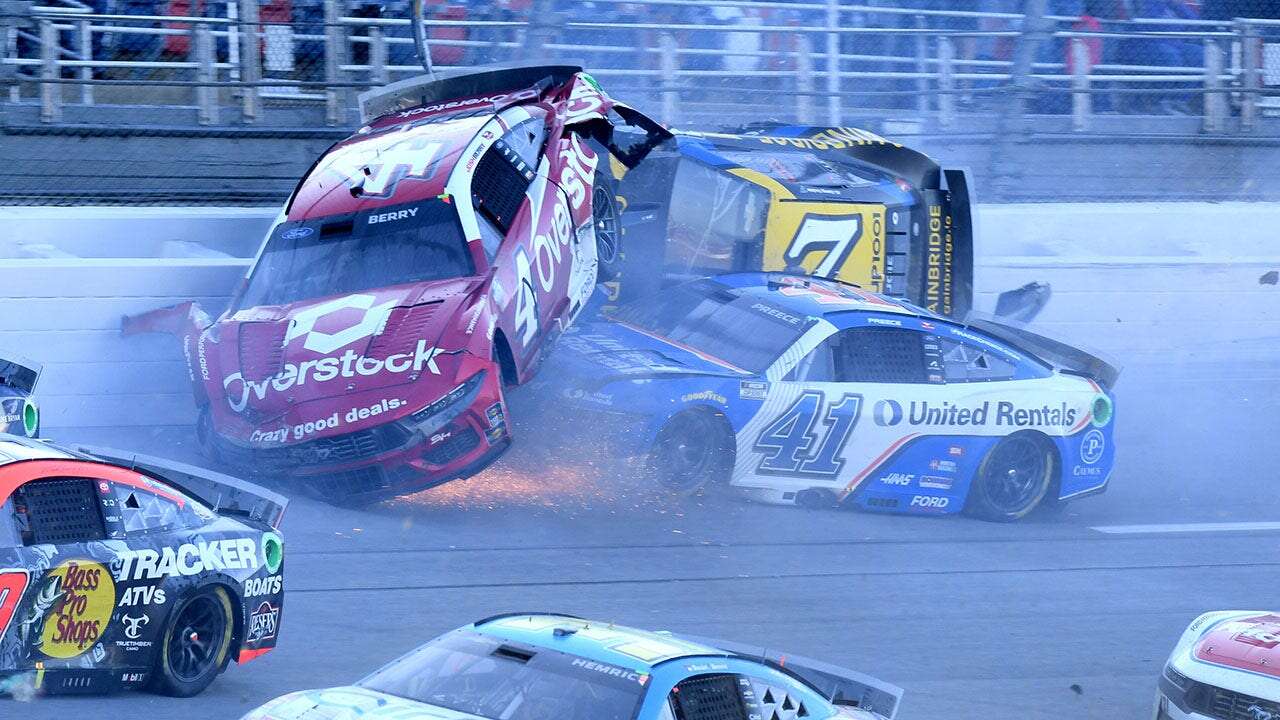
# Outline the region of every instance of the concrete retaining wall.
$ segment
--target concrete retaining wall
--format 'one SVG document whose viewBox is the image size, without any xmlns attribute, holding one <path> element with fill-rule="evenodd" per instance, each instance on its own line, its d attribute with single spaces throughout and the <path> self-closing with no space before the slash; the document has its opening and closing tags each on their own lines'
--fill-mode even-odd
<svg viewBox="0 0 1280 720">
<path fill-rule="evenodd" d="M 175 341 L 165 336 L 119 337 L 120 316 L 196 298 L 212 311 L 221 311 L 276 211 L 260 209 L 110 208 L 0 208 L 0 347 L 47 363 L 39 392 L 46 427 L 189 424 L 195 418 L 186 372 Z M 982 205 L 978 217 L 977 308 L 993 310 L 997 294 L 1035 280 L 1051 283 L 1054 297 L 1035 324 L 1045 332 L 1105 352 L 1125 366 L 1172 354 L 1207 361 L 1226 354 L 1271 359 L 1280 343 L 1280 287 L 1259 282 L 1265 273 L 1280 269 L 1280 204 L 1180 204 Z"/>
</svg>

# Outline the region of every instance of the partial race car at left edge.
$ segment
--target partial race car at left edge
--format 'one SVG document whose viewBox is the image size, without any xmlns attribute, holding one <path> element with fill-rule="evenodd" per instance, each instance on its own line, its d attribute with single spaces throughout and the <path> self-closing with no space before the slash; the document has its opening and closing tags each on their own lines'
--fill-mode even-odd
<svg viewBox="0 0 1280 720">
<path fill-rule="evenodd" d="M 0 433 L 9 433 L 31 437 L 39 437 L 40 419 L 38 408 L 32 396 L 41 374 L 42 366 L 6 352 L 0 352 Z"/>
<path fill-rule="evenodd" d="M 104 449 L 59 446 L 9 434 L 0 434 L 0 690 L 19 698 L 45 693 L 95 693 L 133 687 L 184 698 L 202 692 L 233 660 L 243 664 L 271 650 L 277 642 L 283 605 L 283 539 L 277 529 L 287 503 L 283 497 L 238 480 L 167 460 Z"/>
</svg>

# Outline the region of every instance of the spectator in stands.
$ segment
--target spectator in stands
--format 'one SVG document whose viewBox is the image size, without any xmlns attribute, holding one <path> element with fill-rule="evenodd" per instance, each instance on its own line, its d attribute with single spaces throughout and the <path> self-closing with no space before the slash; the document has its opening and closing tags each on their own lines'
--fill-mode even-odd
<svg viewBox="0 0 1280 720">
<path fill-rule="evenodd" d="M 1125 64 L 1167 68 L 1166 72 L 1194 72 L 1204 67 L 1203 45 L 1196 40 L 1177 38 L 1140 38 L 1127 40 L 1123 45 Z M 1168 19 L 1199 20 L 1199 7 L 1188 0 L 1133 0 L 1131 10 L 1135 19 Z M 1171 114 L 1189 114 L 1196 112 L 1194 95 L 1183 92 L 1164 95 L 1156 93 L 1131 95 L 1132 101 L 1128 106 L 1131 111 Z M 1152 83 L 1135 86 L 1142 89 L 1173 89 L 1186 88 L 1187 84 Z M 1177 26 L 1161 26 L 1165 30 L 1178 30 Z"/>
</svg>

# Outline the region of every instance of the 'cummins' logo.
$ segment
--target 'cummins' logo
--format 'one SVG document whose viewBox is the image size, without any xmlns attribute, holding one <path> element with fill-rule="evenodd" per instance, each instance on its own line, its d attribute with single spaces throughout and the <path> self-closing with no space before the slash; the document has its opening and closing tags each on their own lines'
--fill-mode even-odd
<svg viewBox="0 0 1280 720">
<path fill-rule="evenodd" d="M 368 294 L 353 294 L 304 309 L 294 315 L 284 340 L 286 345 L 299 337 L 304 337 L 303 347 L 319 354 L 329 354 L 358 340 L 372 336 L 383 327 L 396 301 L 391 300 L 375 306 L 376 297 Z M 364 310 L 364 314 L 360 321 L 342 330 L 332 333 L 315 330 L 317 321 L 331 314 L 350 309 Z"/>
</svg>

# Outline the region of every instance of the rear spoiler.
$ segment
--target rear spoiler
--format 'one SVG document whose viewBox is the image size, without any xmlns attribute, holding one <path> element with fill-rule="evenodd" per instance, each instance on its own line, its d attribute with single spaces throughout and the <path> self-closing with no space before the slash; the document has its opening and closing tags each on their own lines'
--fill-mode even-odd
<svg viewBox="0 0 1280 720">
<path fill-rule="evenodd" d="M 256 520 L 278 528 L 289 501 L 286 497 L 256 485 L 221 473 L 172 460 L 117 449 L 83 445 L 71 445 L 70 449 L 85 455 L 158 477 L 184 493 L 206 504 L 219 515 Z"/>
<path fill-rule="evenodd" d="M 971 314 L 965 321 L 966 326 L 972 327 L 1036 356 L 1060 371 L 1093 379 L 1105 389 L 1110 390 L 1115 384 L 1121 372 L 1119 366 L 1098 356 L 1015 325 Z"/>
<path fill-rule="evenodd" d="M 26 395 L 31 395 L 34 391 L 42 371 L 42 365 L 15 355 L 7 353 L 0 353 L 0 387 L 10 388 Z"/>
<path fill-rule="evenodd" d="M 858 672 L 820 661 L 799 656 L 774 652 L 761 647 L 688 635 L 677 635 L 680 639 L 716 648 L 732 654 L 761 661 L 803 681 L 836 705 L 853 706 L 876 713 L 890 720 L 896 716 L 904 692 L 902 688 Z"/>
<path fill-rule="evenodd" d="M 531 65 L 519 63 L 502 63 L 437 71 L 434 77 L 425 75 L 412 77 L 363 92 L 358 97 L 362 121 L 366 123 L 392 112 L 409 109 L 443 101 L 502 92 L 516 91 L 531 87 L 549 77 L 554 84 L 561 84 L 583 69 L 580 65 Z"/>
</svg>

